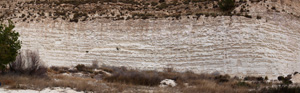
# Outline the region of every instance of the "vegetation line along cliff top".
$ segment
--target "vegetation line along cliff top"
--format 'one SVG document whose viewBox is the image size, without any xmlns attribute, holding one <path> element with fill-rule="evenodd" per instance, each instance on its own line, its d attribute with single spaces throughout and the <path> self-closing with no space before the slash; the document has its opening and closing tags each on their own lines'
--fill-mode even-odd
<svg viewBox="0 0 300 93">
<path fill-rule="evenodd" d="M 244 16 L 248 18 L 254 18 L 261 19 L 267 12 L 270 13 L 274 12 L 283 13 L 289 14 L 299 18 L 299 11 L 295 10 L 297 4 L 286 2 L 282 0 L 280 2 L 287 5 L 291 6 L 290 9 L 285 7 L 281 5 L 277 5 L 271 2 L 277 2 L 277 0 L 1 0 L 1 10 L 4 10 L 0 12 L 2 17 L 6 17 L 10 19 L 18 18 L 21 21 L 25 22 L 38 21 L 36 22 L 43 21 L 46 19 L 51 19 L 55 20 L 59 19 L 68 21 L 72 22 L 85 21 L 97 19 L 125 20 L 144 19 L 160 19 L 179 20 L 183 16 L 188 16 L 192 18 L 197 19 L 201 16 L 210 16 L 214 17 L 221 16 Z M 257 4 L 261 6 L 257 8 L 252 5 Z M 268 11 L 264 13 L 259 13 L 262 11 Z"/>
</svg>

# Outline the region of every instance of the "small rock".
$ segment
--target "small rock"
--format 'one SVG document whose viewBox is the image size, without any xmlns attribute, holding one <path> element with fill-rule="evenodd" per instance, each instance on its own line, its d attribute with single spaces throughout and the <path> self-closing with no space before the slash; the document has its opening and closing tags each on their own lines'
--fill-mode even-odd
<svg viewBox="0 0 300 93">
<path fill-rule="evenodd" d="M 74 73 L 73 76 L 78 77 L 83 77 L 84 74 L 80 73 Z"/>
<path fill-rule="evenodd" d="M 73 75 L 66 73 L 61 74 L 67 76 L 71 76 Z"/>
</svg>

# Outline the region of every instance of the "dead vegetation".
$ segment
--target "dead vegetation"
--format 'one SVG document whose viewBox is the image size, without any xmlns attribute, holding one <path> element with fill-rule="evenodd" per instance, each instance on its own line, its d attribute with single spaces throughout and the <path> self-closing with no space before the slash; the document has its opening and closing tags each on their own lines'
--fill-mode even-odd
<svg viewBox="0 0 300 93">
<path fill-rule="evenodd" d="M 161 76 L 160 76 L 158 72 L 154 71 L 145 71 L 147 72 L 142 71 L 132 70 L 128 70 L 124 67 L 120 67 L 122 68 L 115 68 L 115 69 L 112 74 L 112 76 L 106 77 L 105 76 L 104 80 L 110 82 L 115 82 L 129 84 L 140 85 L 151 86 L 155 86 L 159 85 L 160 81 L 164 78 Z"/>
<path fill-rule="evenodd" d="M 156 92 L 171 92 L 196 93 L 200 91 L 203 92 L 220 93 L 235 93 L 258 92 L 264 91 L 263 92 L 273 91 L 276 89 L 266 89 L 264 88 L 273 84 L 267 83 L 265 78 L 259 77 L 247 77 L 244 79 L 233 78 L 228 75 L 220 75 L 219 73 L 207 74 L 197 74 L 190 71 L 182 72 L 176 72 L 171 68 L 167 68 L 163 71 L 150 71 L 129 69 L 125 67 L 116 67 L 104 65 L 98 67 L 98 62 L 94 61 L 92 66 L 90 66 L 79 64 L 75 68 L 61 67 L 50 67 L 47 72 L 48 72 L 47 77 L 43 77 L 33 76 L 27 74 L 23 74 L 7 73 L 0 76 L 0 82 L 5 86 L 7 86 L 11 89 L 32 89 L 41 90 L 45 88 L 58 87 L 70 88 L 74 89 L 78 91 L 93 92 L 147 92 L 151 91 Z M 159 87 L 160 82 L 164 79 L 169 79 L 174 80 L 177 84 L 177 86 L 164 88 Z"/>
<path fill-rule="evenodd" d="M 49 77 L 45 78 L 47 77 L 40 78 L 42 77 L 37 77 L 26 75 L 17 75 L 13 74 L 11 75 L 5 75 L 0 77 L 0 83 L 1 81 L 4 86 L 10 86 L 7 88 L 12 89 L 30 89 L 41 90 L 45 88 L 52 87 L 65 87 L 63 88 L 69 87 L 78 91 L 92 91 L 105 92 L 105 89 L 110 90 L 105 87 L 108 87 L 104 85 L 100 82 L 102 81 L 97 81 L 93 79 L 89 78 L 84 78 L 76 77 L 61 75 L 49 75 Z"/>
<path fill-rule="evenodd" d="M 17 56 L 15 61 L 9 64 L 9 71 L 14 73 L 21 74 L 34 75 L 39 76 L 43 76 L 47 74 L 47 67 L 45 66 L 44 65 L 43 61 L 41 60 L 39 55 L 38 52 L 36 52 L 29 50 L 25 50 L 27 51 L 23 51 L 23 52 L 18 54 L 18 56 Z"/>
</svg>

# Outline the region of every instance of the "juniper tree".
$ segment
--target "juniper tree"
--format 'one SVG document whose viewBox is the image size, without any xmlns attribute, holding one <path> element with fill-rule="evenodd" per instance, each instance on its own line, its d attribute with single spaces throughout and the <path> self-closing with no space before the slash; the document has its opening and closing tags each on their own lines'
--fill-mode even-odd
<svg viewBox="0 0 300 93">
<path fill-rule="evenodd" d="M 18 51 L 21 47 L 21 42 L 19 39 L 18 41 L 19 33 L 13 30 L 14 26 L 15 27 L 12 21 L 9 20 L 7 25 L 2 22 L 0 24 L 0 70 L 2 70 L 6 68 L 6 65 L 15 60 L 18 53 Z"/>
</svg>

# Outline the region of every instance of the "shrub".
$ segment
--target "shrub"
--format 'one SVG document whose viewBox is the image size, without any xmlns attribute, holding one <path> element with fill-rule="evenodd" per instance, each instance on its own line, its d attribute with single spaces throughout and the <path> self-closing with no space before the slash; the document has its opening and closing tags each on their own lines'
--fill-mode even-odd
<svg viewBox="0 0 300 93">
<path fill-rule="evenodd" d="M 281 86 L 273 88 L 265 88 L 261 89 L 260 93 L 299 93 L 300 91 L 300 87 L 299 86 L 297 87 L 293 87 L 285 86 L 281 85 Z"/>
<path fill-rule="evenodd" d="M 284 77 L 282 76 L 278 76 L 277 80 L 278 79 L 280 81 L 284 79 Z"/>
<path fill-rule="evenodd" d="M 54 12 L 55 16 L 66 16 L 66 12 L 64 11 L 58 11 Z"/>
<path fill-rule="evenodd" d="M 19 54 L 16 58 L 16 60 L 12 63 L 10 65 L 10 69 L 11 71 L 22 72 L 22 73 L 26 71 L 24 71 L 25 69 L 25 62 L 22 62 L 25 60 L 23 56 L 24 55 Z"/>
<path fill-rule="evenodd" d="M 151 2 L 151 6 L 155 6 L 159 3 L 156 2 Z"/>
<path fill-rule="evenodd" d="M 263 82 L 265 79 L 262 77 L 248 76 L 247 76 L 243 79 L 246 81 L 254 81 Z"/>
<path fill-rule="evenodd" d="M 85 73 L 94 73 L 94 70 L 93 71 L 94 67 L 91 66 L 86 66 L 82 64 L 78 64 L 77 66 L 74 67 L 77 69 L 77 71 L 71 71 L 71 72 L 77 72 L 77 71 L 81 71 Z M 69 71 L 70 71 L 70 70 Z"/>
<path fill-rule="evenodd" d="M 161 80 L 166 79 L 171 79 L 175 81 L 179 84 L 177 85 L 184 85 L 184 83 L 189 83 L 192 85 L 197 85 L 196 82 L 196 81 L 201 80 L 210 80 L 214 78 L 210 75 L 204 74 L 196 74 L 191 71 L 181 72 L 177 72 L 175 71 L 171 68 L 165 68 L 163 72 L 142 70 L 142 71 L 130 69 L 128 69 L 124 67 L 118 67 L 106 66 L 104 65 L 99 68 L 101 69 L 108 72 L 112 73 L 112 75 L 104 78 L 105 81 L 112 82 L 116 82 L 129 84 L 140 85 L 154 86 L 159 84 Z M 229 76 L 224 76 L 227 77 Z"/>
<path fill-rule="evenodd" d="M 192 85 L 197 85 L 197 83 L 195 83 L 199 80 L 210 80 L 214 78 L 210 75 L 204 74 L 196 74 L 191 71 L 181 72 L 176 72 L 171 68 L 165 68 L 163 72 L 153 71 L 141 71 L 129 69 L 129 71 L 127 68 L 123 67 L 118 67 L 102 66 L 101 69 L 105 71 L 113 73 L 112 74 L 112 76 L 106 77 L 104 79 L 105 81 L 112 82 L 116 82 L 130 84 L 138 85 L 155 86 L 159 84 L 161 80 L 166 79 L 171 79 L 175 81 L 179 84 L 177 85 L 184 85 L 184 83 L 189 83 Z M 230 77 L 228 76 L 223 76 L 226 77 Z"/>
<path fill-rule="evenodd" d="M 201 2 L 207 1 L 205 0 L 190 0 L 194 3 Z"/>
<path fill-rule="evenodd" d="M 181 14 L 177 13 L 179 14 L 173 14 L 169 16 L 171 17 L 175 17 L 173 18 L 179 19 L 181 16 Z"/>
<path fill-rule="evenodd" d="M 291 77 L 292 79 L 291 75 L 286 76 L 288 77 L 279 76 L 278 79 L 280 81 L 282 81 L 282 84 L 287 85 L 292 84 Z"/>
<path fill-rule="evenodd" d="M 275 8 L 274 6 L 270 9 L 275 10 L 276 10 L 276 6 Z"/>
<path fill-rule="evenodd" d="M 103 67 L 99 68 L 102 69 L 104 71 L 111 73 L 113 72 L 113 69 L 101 66 Z"/>
<path fill-rule="evenodd" d="M 45 75 L 47 72 L 47 68 L 48 67 L 44 66 L 43 61 L 41 61 L 39 54 L 37 52 L 29 51 L 31 50 L 26 50 L 25 53 L 21 53 L 15 58 L 17 58 L 14 62 L 10 63 L 10 71 L 22 74 L 35 75 Z"/>
<path fill-rule="evenodd" d="M 165 0 L 159 0 L 160 4 L 161 3 L 165 2 Z"/>
<path fill-rule="evenodd" d="M 74 22 L 77 23 L 78 21 L 78 19 L 70 19 L 70 22 Z"/>
<path fill-rule="evenodd" d="M 73 72 L 77 72 L 77 69 L 76 71 L 74 70 L 69 70 L 69 68 L 67 67 L 63 67 L 51 66 L 50 69 L 59 73 Z"/>
<path fill-rule="evenodd" d="M 126 71 L 122 71 L 114 72 L 112 76 L 104 78 L 104 80 L 111 82 L 119 82 L 124 83 L 137 85 L 141 85 L 154 86 L 159 85 L 160 82 L 163 78 L 159 76 L 159 74 L 155 72 L 151 72 L 145 73 L 138 71 L 133 70 L 130 70 Z"/>
<path fill-rule="evenodd" d="M 18 40 L 19 35 L 20 34 L 12 29 L 15 27 L 12 21 L 9 20 L 8 23 L 8 25 L 6 25 L 2 23 L 0 23 L 0 70 L 4 70 L 6 67 L 6 65 L 14 61 L 15 60 L 18 53 L 18 51 L 21 47 L 21 41 Z"/>
<path fill-rule="evenodd" d="M 299 72 L 294 72 L 294 74 L 293 75 L 299 74 L 297 73 Z"/>
<path fill-rule="evenodd" d="M 251 84 L 250 84 L 246 82 L 238 82 L 234 84 L 235 86 L 242 87 L 251 87 Z"/>
<path fill-rule="evenodd" d="M 85 71 L 86 69 L 85 65 L 81 64 L 79 64 L 76 66 L 74 67 L 79 71 Z"/>
<path fill-rule="evenodd" d="M 224 11 L 229 11 L 233 9 L 234 9 L 235 5 L 235 0 L 221 0 L 218 4 L 221 10 Z"/>
<path fill-rule="evenodd" d="M 20 18 L 24 18 L 25 16 L 25 14 L 22 14 Z"/>
<path fill-rule="evenodd" d="M 135 4 L 139 4 L 139 3 L 133 0 L 119 0 L 119 2 L 130 4 L 133 4 L 131 5 Z"/>
<path fill-rule="evenodd" d="M 252 18 L 252 16 L 247 14 L 244 16 L 247 18 Z"/>
<path fill-rule="evenodd" d="M 188 4 L 192 1 L 190 0 L 184 0 L 183 2 L 184 4 Z"/>
<path fill-rule="evenodd" d="M 92 63 L 92 68 L 99 68 L 99 65 L 97 60 L 93 60 Z"/>
<path fill-rule="evenodd" d="M 269 79 L 268 76 L 264 76 L 266 77 L 263 79 L 268 80 Z"/>
<path fill-rule="evenodd" d="M 164 3 L 162 3 L 158 6 L 156 6 L 160 9 L 164 9 L 168 7 L 168 4 Z"/>
<path fill-rule="evenodd" d="M 262 17 L 261 16 L 257 16 L 257 19 L 261 19 Z"/>
<path fill-rule="evenodd" d="M 220 75 L 215 77 L 214 79 L 218 82 L 228 82 L 230 78 L 230 76 L 226 74 L 227 75 Z"/>
<path fill-rule="evenodd" d="M 148 14 L 150 13 L 145 14 L 141 13 L 134 13 L 133 12 L 132 17 L 135 17 L 143 19 L 147 19 L 154 16 L 153 14 Z M 121 49 L 117 47 L 116 49 L 119 50 Z"/>
<path fill-rule="evenodd" d="M 88 16 L 87 13 L 84 13 L 76 11 L 74 13 L 73 19 L 70 19 L 70 22 L 76 22 L 77 23 L 78 22 L 80 18 L 84 17 L 85 20 Z"/>
</svg>

